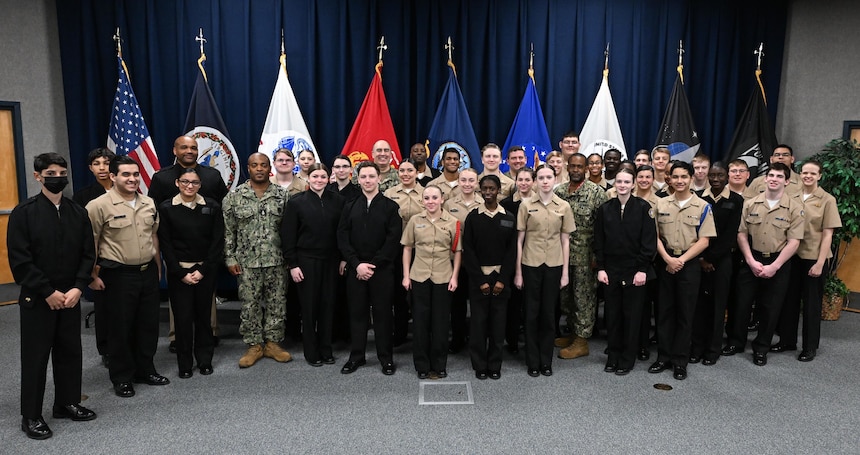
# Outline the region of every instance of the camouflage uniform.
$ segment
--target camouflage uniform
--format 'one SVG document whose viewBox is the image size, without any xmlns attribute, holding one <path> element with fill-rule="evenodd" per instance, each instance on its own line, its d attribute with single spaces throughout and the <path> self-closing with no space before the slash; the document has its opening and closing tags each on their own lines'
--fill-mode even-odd
<svg viewBox="0 0 860 455">
<path fill-rule="evenodd" d="M 555 194 L 569 203 L 572 209 L 577 230 L 570 234 L 570 249 L 569 274 L 570 284 L 561 291 L 561 307 L 572 333 L 581 338 L 590 338 L 594 326 L 597 300 L 596 295 L 596 276 L 592 266 L 594 260 L 592 246 L 594 225 L 597 208 L 608 199 L 604 190 L 593 182 L 585 180 L 579 188 L 570 194 L 567 183 L 555 188 Z"/>
<path fill-rule="evenodd" d="M 242 304 L 239 330 L 246 344 L 261 344 L 265 341 L 279 342 L 283 339 L 286 295 L 286 274 L 281 248 L 279 229 L 288 197 L 287 190 L 271 183 L 261 198 L 257 198 L 254 190 L 246 181 L 223 199 L 223 213 L 225 221 L 225 259 L 227 266 L 240 265 L 242 272 L 238 277 L 239 293 Z"/>
</svg>

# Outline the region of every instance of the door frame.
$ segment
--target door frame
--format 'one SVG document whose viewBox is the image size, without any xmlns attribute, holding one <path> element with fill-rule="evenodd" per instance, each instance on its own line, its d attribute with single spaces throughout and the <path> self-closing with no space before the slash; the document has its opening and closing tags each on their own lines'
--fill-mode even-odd
<svg viewBox="0 0 860 455">
<path fill-rule="evenodd" d="M 4 110 L 11 111 L 13 127 L 13 137 L 15 153 L 17 178 L 18 196 L 18 203 L 25 199 L 27 194 L 26 168 L 27 168 L 24 152 L 22 119 L 20 102 L 0 101 L 0 110 Z"/>
</svg>

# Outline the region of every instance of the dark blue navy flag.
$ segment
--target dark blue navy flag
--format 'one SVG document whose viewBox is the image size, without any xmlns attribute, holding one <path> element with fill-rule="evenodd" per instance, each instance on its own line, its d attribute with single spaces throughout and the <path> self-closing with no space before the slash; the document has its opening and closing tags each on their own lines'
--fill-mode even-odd
<svg viewBox="0 0 860 455">
<path fill-rule="evenodd" d="M 184 129 L 187 136 L 194 137 L 197 141 L 199 149 L 198 162 L 217 169 L 221 174 L 229 191 L 235 189 L 239 179 L 238 159 L 234 146 L 230 140 L 226 127 L 208 84 L 203 63 L 205 55 L 198 62 L 199 71 L 193 91 Z"/>
<path fill-rule="evenodd" d="M 746 162 L 750 169 L 750 179 L 760 175 L 766 174 L 769 168 L 769 160 L 774 148 L 778 145 L 777 139 L 766 109 L 764 89 L 759 80 L 757 89 L 754 89 L 734 134 L 724 160 L 727 163 L 732 160 L 740 158 Z"/>
<path fill-rule="evenodd" d="M 474 131 L 456 76 L 453 65 L 449 63 L 450 73 L 448 82 L 443 93 L 428 135 L 427 145 L 433 168 L 440 168 L 442 153 L 446 148 L 452 147 L 458 150 L 461 156 L 461 169 L 471 167 L 482 173 L 483 167 L 480 157 L 480 149 Z"/>
<path fill-rule="evenodd" d="M 655 142 L 655 147 L 665 147 L 669 149 L 672 160 L 680 160 L 690 163 L 700 148 L 700 140 L 693 119 L 688 100 L 684 90 L 680 72 L 674 84 L 672 93 Z"/>
<path fill-rule="evenodd" d="M 545 160 L 547 154 L 551 152 L 552 148 L 545 121 L 533 78 L 529 77 L 525 93 L 502 150 L 503 156 L 505 156 L 509 148 L 516 145 L 524 148 L 528 166 L 534 168 L 537 163 Z M 499 170 L 506 173 L 510 167 L 504 159 Z"/>
</svg>

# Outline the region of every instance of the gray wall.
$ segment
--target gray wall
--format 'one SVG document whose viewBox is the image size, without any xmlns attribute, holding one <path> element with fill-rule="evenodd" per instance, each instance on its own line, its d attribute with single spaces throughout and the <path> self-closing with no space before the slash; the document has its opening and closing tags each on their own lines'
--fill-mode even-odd
<svg viewBox="0 0 860 455">
<path fill-rule="evenodd" d="M 28 192 L 31 196 L 40 190 L 39 184 L 29 177 L 34 155 L 51 151 L 57 152 L 68 158 L 68 139 L 60 60 L 59 45 L 55 4 L 53 0 L 0 0 L 0 80 L 0 100 L 21 102 L 23 143 L 28 180 Z"/>
<path fill-rule="evenodd" d="M 785 57 L 783 67 L 776 131 L 779 140 L 792 146 L 797 157 L 805 157 L 817 152 L 829 141 L 842 135 L 843 120 L 860 120 L 860 5 L 854 0 L 830 0 L 826 1 L 794 0 L 790 8 Z"/>
</svg>

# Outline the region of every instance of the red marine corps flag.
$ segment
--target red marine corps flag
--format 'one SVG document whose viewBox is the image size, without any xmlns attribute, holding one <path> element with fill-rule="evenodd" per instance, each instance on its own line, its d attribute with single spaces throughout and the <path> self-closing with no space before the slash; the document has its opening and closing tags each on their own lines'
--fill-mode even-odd
<svg viewBox="0 0 860 455">
<path fill-rule="evenodd" d="M 401 160 L 401 155 L 381 81 L 382 53 L 387 47 L 382 36 L 379 47 L 379 60 L 375 67 L 375 74 L 341 154 L 349 158 L 353 166 L 371 159 L 372 145 L 379 140 L 386 140 L 392 147 L 393 167 L 398 167 Z"/>
</svg>

